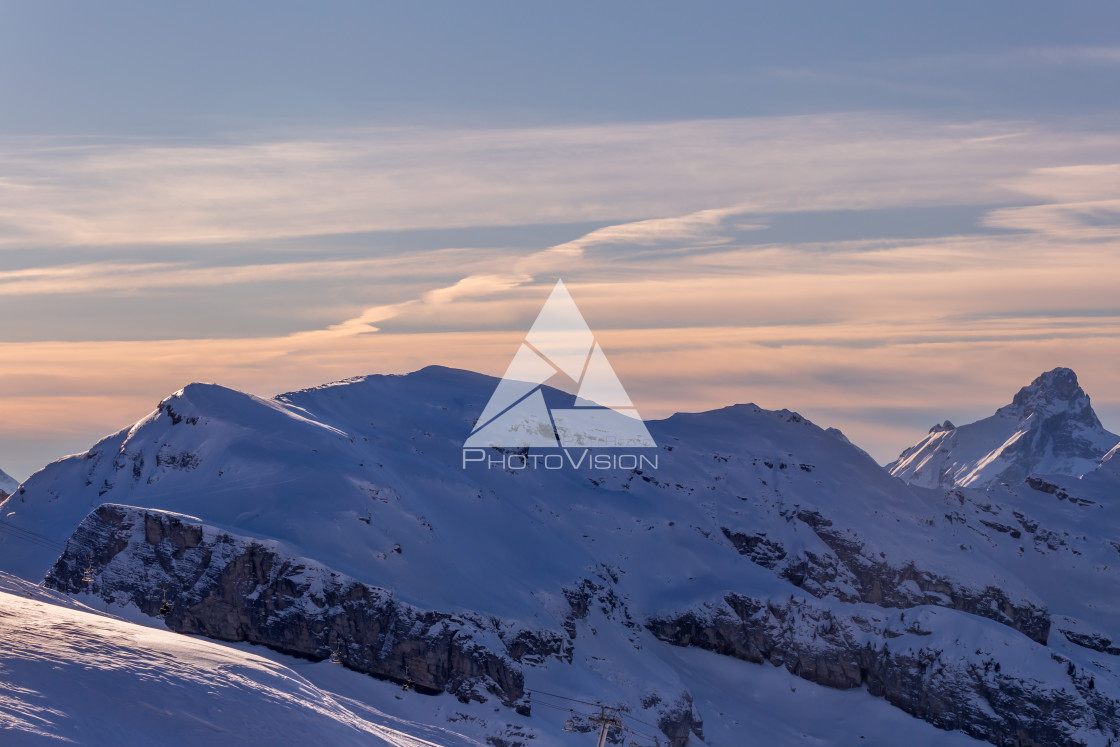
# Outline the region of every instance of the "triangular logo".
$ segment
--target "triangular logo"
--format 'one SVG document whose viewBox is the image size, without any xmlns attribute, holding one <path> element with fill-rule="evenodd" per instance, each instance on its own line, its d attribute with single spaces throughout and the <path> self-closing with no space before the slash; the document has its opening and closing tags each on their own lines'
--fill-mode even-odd
<svg viewBox="0 0 1120 747">
<path fill-rule="evenodd" d="M 468 447 L 656 447 L 653 439 L 563 282 L 558 281 L 464 445 Z M 574 408 L 549 410 L 540 386 L 557 374 L 564 374 L 579 386 Z"/>
</svg>

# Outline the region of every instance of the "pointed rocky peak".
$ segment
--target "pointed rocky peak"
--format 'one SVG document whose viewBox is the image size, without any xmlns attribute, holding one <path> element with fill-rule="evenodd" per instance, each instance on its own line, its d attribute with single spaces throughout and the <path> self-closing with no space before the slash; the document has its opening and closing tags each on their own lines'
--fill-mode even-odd
<svg viewBox="0 0 1120 747">
<path fill-rule="evenodd" d="M 1015 404 L 1023 404 L 1035 398 L 1042 397 L 1072 401 L 1087 396 L 1079 384 L 1076 373 L 1071 369 L 1064 367 L 1057 367 L 1040 375 L 1029 385 L 1022 388 L 1016 395 L 1014 400 Z"/>
<path fill-rule="evenodd" d="M 1045 418 L 1066 413 L 1070 416 L 1092 427 L 1101 427 L 1100 423 L 1092 409 L 1089 397 L 1079 384 L 1076 373 L 1069 368 L 1059 367 L 1041 374 L 1030 384 L 1020 389 L 1013 399 L 1012 403 L 1000 409 L 998 413 L 1006 417 L 1025 418 L 1035 414 Z"/>
</svg>

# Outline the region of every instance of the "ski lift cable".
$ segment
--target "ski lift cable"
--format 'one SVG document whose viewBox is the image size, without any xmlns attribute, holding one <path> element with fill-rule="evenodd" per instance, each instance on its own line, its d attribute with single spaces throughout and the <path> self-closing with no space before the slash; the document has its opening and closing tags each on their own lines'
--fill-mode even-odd
<svg viewBox="0 0 1120 747">
<path fill-rule="evenodd" d="M 44 535 L 39 534 L 29 529 L 16 525 L 5 519 L 0 519 L 0 524 L 3 524 L 23 532 L 34 535 L 48 541 L 57 542 Z"/>
<path fill-rule="evenodd" d="M 25 528 L 20 527 L 0 518 L 0 525 L 19 533 L 24 534 L 57 546 L 64 547 L 63 543 L 58 542 L 50 538 Z"/>
<path fill-rule="evenodd" d="M 570 708 L 574 705 L 570 702 L 566 703 L 540 697 L 536 697 L 531 700 L 533 705 L 539 704 L 556 705 L 564 708 L 565 710 Z M 582 704 L 578 704 L 581 709 L 586 708 L 593 708 L 593 706 L 585 706 Z"/>
<path fill-rule="evenodd" d="M 564 706 L 560 706 L 553 704 L 540 701 L 533 704 L 533 707 L 540 706 L 544 706 L 563 713 L 575 716 L 588 717 L 596 715 L 593 713 Z"/>
<path fill-rule="evenodd" d="M 595 707 L 604 707 L 602 703 L 587 701 L 544 691 L 527 688 L 528 691 L 534 694 L 547 696 Z M 657 729 L 657 725 L 647 722 L 619 709 L 614 709 L 617 710 L 620 717 Z M 538 704 L 544 702 L 538 700 Z M 646 737 L 651 735 L 644 734 Z"/>
<path fill-rule="evenodd" d="M 24 542 L 30 546 L 46 549 L 52 552 L 60 555 L 66 551 L 62 548 L 26 536 L 11 532 L 4 528 L 0 528 L 0 532 L 3 532 L 5 537 Z"/>
<path fill-rule="evenodd" d="M 644 721 L 635 717 L 628 713 L 621 713 L 622 717 L 631 720 L 635 722 L 640 723 L 653 728 L 660 728 L 657 725 Z"/>
<path fill-rule="evenodd" d="M 600 713 L 604 711 L 612 711 L 619 720 L 628 720 L 658 729 L 655 725 L 632 716 L 618 707 L 614 707 L 544 691 L 527 688 L 526 690 L 533 695 L 539 695 L 554 698 L 600 709 Z M 566 713 L 588 717 L 596 716 L 596 713 L 589 713 L 581 709 L 566 707 L 538 699 L 532 705 L 537 706 L 542 706 Z M 618 727 L 633 737 L 638 736 L 652 741 L 657 745 L 659 737 L 637 728 L 628 723 L 623 723 Z"/>
<path fill-rule="evenodd" d="M 13 539 L 22 541 L 34 546 L 55 551 L 61 552 L 60 548 L 37 539 L 13 531 L 9 528 L 0 526 L 0 531 L 6 536 Z"/>
<path fill-rule="evenodd" d="M 60 552 L 64 551 L 66 547 L 49 539 L 10 524 L 0 521 L 0 531 L 14 539 L 18 539 L 37 546 Z"/>
<path fill-rule="evenodd" d="M 539 702 L 534 704 L 534 706 L 542 706 L 554 709 L 560 711 L 564 713 L 576 713 L 573 709 L 543 702 Z"/>
<path fill-rule="evenodd" d="M 632 732 L 632 733 L 640 735 L 644 737 L 652 739 L 656 739 L 657 737 L 653 735 L 647 733 L 640 730 L 635 729 L 631 727 L 626 727 L 628 731 Z"/>
<path fill-rule="evenodd" d="M 573 698 L 544 691 L 526 688 L 529 692 L 556 698 L 573 702 L 580 703 L 598 708 L 603 706 L 603 704 L 599 702 L 594 702 Z"/>
</svg>

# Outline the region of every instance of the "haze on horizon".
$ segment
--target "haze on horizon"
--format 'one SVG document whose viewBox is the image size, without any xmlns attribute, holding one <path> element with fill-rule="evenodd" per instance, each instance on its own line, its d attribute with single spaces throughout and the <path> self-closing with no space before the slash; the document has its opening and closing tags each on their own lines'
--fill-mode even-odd
<svg viewBox="0 0 1120 747">
<path fill-rule="evenodd" d="M 19 478 L 136 420 L 189 381 L 213 381 L 265 396 L 355 375 L 405 372 L 435 363 L 501 375 L 556 279 L 563 278 L 640 410 L 647 418 L 744 402 L 799 411 L 824 426 L 835 426 L 884 463 L 947 417 L 960 424 L 989 414 L 1045 369 L 1074 368 L 1107 428 L 1120 429 L 1120 127 L 1120 7 L 1107 3 L 784 4 L 764 7 L 649 2 L 538 4 L 194 3 L 188 7 L 113 0 L 97 4 L 0 3 L 0 428 L 0 468 Z"/>
</svg>

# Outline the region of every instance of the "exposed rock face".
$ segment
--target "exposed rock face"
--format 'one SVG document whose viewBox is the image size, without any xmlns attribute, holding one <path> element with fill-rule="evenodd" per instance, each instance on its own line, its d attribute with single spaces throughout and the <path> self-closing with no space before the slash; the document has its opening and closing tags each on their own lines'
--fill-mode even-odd
<svg viewBox="0 0 1120 747">
<path fill-rule="evenodd" d="M 1114 646 L 1112 640 L 1099 634 L 1089 634 L 1063 629 L 1059 631 L 1073 644 L 1096 651 L 1116 656 L 1120 656 L 1120 646 Z"/>
<path fill-rule="evenodd" d="M 225 532 L 190 516 L 105 503 L 91 513 L 81 524 L 46 578 L 45 586 L 68 593 L 91 593 L 111 603 L 136 605 L 145 614 L 162 617 L 170 630 L 228 641 L 246 641 L 316 661 L 333 657 L 350 669 L 408 685 L 428 695 L 446 691 L 465 701 L 485 702 L 487 692 L 524 715 L 530 709 L 521 668 L 553 660 L 572 662 L 575 620 L 588 618 L 593 608 L 639 633 L 641 629 L 612 588 L 609 571 L 604 570 L 599 581 L 584 579 L 563 592 L 572 610 L 561 631 L 529 629 L 491 617 L 426 610 L 395 600 L 389 591 L 363 584 L 312 561 L 286 554 L 278 542 L 263 542 Z M 667 701 L 662 693 L 650 691 L 645 705 L 672 747 L 685 747 L 691 733 L 702 737 L 702 721 L 686 691 Z"/>
<path fill-rule="evenodd" d="M 343 666 L 411 686 L 424 693 L 450 692 L 463 700 L 485 701 L 487 691 L 508 706 L 525 709 L 523 676 L 517 660 L 530 655 L 554 656 L 563 650 L 562 635 L 505 629 L 491 620 L 419 609 L 395 600 L 390 592 L 357 582 L 309 560 L 286 556 L 272 543 L 263 543 L 222 532 L 183 515 L 106 504 L 95 510 L 82 524 L 46 579 L 46 586 L 70 593 L 89 592 L 114 603 L 134 603 L 142 612 L 156 617 L 166 602 L 165 622 L 171 630 L 229 641 L 247 641 L 318 661 L 336 654 Z"/>
<path fill-rule="evenodd" d="M 658 729 L 669 738 L 669 742 L 672 747 L 683 747 L 688 744 L 691 735 L 695 735 L 699 740 L 704 740 L 703 722 L 698 712 L 694 708 L 692 698 L 687 693 L 676 701 L 672 703 L 664 704 L 657 722 Z"/>
<path fill-rule="evenodd" d="M 47 576 L 45 586 L 68 593 L 91 593 L 111 603 L 136 605 L 144 614 L 162 617 L 169 630 L 223 640 L 261 644 L 284 653 L 320 661 L 332 657 L 350 669 L 407 685 L 425 694 L 451 693 L 461 700 L 486 702 L 488 693 L 524 715 L 530 711 L 521 665 L 534 666 L 551 659 L 571 663 L 576 633 L 574 620 L 587 618 L 593 607 L 639 632 L 641 628 L 609 585 L 611 577 L 604 570 L 602 582 L 585 579 L 563 592 L 572 610 L 563 631 L 529 629 L 488 616 L 426 610 L 395 600 L 389 591 L 360 583 L 311 560 L 286 554 L 278 542 L 263 542 L 225 532 L 190 516 L 104 503 L 84 520 Z M 691 734 L 702 735 L 702 721 L 686 691 L 669 702 L 658 692 L 650 692 L 648 708 L 672 747 L 685 747 Z"/>
<path fill-rule="evenodd" d="M 675 645 L 699 647 L 756 663 L 768 662 L 814 682 L 836 688 L 866 687 L 870 693 L 942 728 L 960 730 L 999 745 L 1083 745 L 1085 727 L 1120 736 L 1120 701 L 1096 690 L 1091 676 L 1067 659 L 1021 637 L 1015 643 L 1001 642 L 959 628 L 951 635 L 933 632 L 955 627 L 941 616 L 958 614 L 929 607 L 894 613 L 866 605 L 851 605 L 791 597 L 777 602 L 728 593 L 721 601 L 696 609 L 652 619 L 646 625 L 658 637 Z M 1050 669 L 1068 684 L 1064 687 L 1040 680 L 1037 674 Z"/>
<path fill-rule="evenodd" d="M 996 586 L 974 587 L 918 567 L 912 562 L 894 566 L 874 556 L 853 533 L 834 528 L 831 522 L 816 512 L 800 511 L 794 517 L 812 529 L 828 549 L 823 554 L 805 550 L 789 555 L 781 544 L 763 535 L 748 535 L 720 528 L 738 551 L 760 565 L 775 571 L 779 576 L 819 598 L 833 596 L 845 602 L 863 602 L 884 607 L 904 609 L 924 605 L 937 605 L 985 617 L 1010 627 L 1043 644 L 1047 642 L 1050 626 L 1050 616 L 1046 607 L 1022 598 L 1014 598 Z"/>
</svg>

